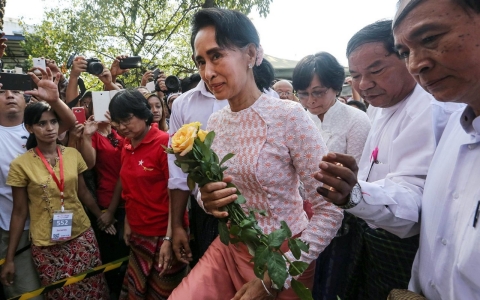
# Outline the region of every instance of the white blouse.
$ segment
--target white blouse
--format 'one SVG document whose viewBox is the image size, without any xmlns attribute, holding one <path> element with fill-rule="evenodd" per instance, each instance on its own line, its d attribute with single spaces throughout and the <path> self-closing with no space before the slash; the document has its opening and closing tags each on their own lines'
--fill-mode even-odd
<svg viewBox="0 0 480 300">
<path fill-rule="evenodd" d="M 323 123 L 318 116 L 308 112 L 308 113 L 320 131 L 329 151 L 332 152 L 336 152 L 353 156 L 358 164 L 362 153 L 367 137 L 371 127 L 370 121 L 366 113 L 360 110 L 344 104 L 337 100 L 336 103 L 325 113 Z"/>
</svg>

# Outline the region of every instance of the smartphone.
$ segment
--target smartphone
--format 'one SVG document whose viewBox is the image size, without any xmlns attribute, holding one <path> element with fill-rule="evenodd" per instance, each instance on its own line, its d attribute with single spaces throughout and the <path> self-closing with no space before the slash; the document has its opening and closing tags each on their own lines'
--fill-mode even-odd
<svg viewBox="0 0 480 300">
<path fill-rule="evenodd" d="M 26 74 L 1 73 L 0 74 L 0 83 L 2 83 L 2 89 L 5 90 L 15 90 L 26 91 L 33 90 L 33 82 L 30 76 Z"/>
<path fill-rule="evenodd" d="M 136 68 L 140 68 L 142 64 L 141 57 L 139 56 L 131 56 L 133 57 L 128 57 L 121 60 L 120 59 L 119 65 L 121 69 L 127 69 Z"/>
<path fill-rule="evenodd" d="M 152 82 L 148 82 L 146 85 L 146 89 L 147 88 L 149 92 L 154 92 L 155 90 L 155 83 L 154 81 L 150 81 Z"/>
<path fill-rule="evenodd" d="M 105 114 L 108 110 L 109 104 L 111 99 L 109 91 L 93 91 L 92 94 L 92 99 L 94 115 L 94 120 L 98 122 L 104 121 L 108 121 L 108 119 L 104 116 Z"/>
<path fill-rule="evenodd" d="M 46 70 L 46 63 L 45 58 L 33 58 L 33 67 L 37 67 L 42 69 L 45 70 Z"/>
<path fill-rule="evenodd" d="M 73 107 L 72 109 L 73 113 L 75 116 L 78 122 L 78 123 L 82 124 L 86 122 L 86 118 L 85 109 L 84 107 Z"/>
<path fill-rule="evenodd" d="M 161 72 L 160 69 L 158 69 L 158 68 L 154 70 L 152 74 L 153 76 L 153 82 L 156 82 Z"/>
</svg>

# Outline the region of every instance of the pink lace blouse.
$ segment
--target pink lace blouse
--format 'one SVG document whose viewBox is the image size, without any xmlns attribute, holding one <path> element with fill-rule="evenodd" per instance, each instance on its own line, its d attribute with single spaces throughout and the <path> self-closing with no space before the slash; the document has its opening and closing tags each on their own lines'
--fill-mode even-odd
<svg viewBox="0 0 480 300">
<path fill-rule="evenodd" d="M 316 259 L 321 251 L 328 245 L 340 226 L 343 215 L 341 209 L 326 201 L 315 190 L 321 184 L 311 176 L 320 170 L 318 166 L 327 149 L 319 131 L 304 110 L 298 103 L 276 99 L 263 94 L 251 107 L 238 112 L 233 112 L 227 107 L 215 113 L 210 118 L 206 129 L 215 131 L 216 137 L 212 146 L 220 158 L 231 152 L 236 155 L 226 163 L 226 174 L 233 176 L 233 181 L 248 201 L 243 206 L 247 213 L 249 208 L 268 212 L 266 217 L 257 214 L 257 220 L 266 234 L 280 228 L 280 221 L 285 220 L 294 235 L 301 233 L 301 239 L 310 245 L 309 253 L 302 253 L 301 260 L 308 263 Z M 298 189 L 300 180 L 304 183 L 306 199 L 312 204 L 313 216 L 310 221 L 303 209 L 303 202 Z M 287 253 L 290 259 L 294 260 L 292 253 Z"/>
</svg>

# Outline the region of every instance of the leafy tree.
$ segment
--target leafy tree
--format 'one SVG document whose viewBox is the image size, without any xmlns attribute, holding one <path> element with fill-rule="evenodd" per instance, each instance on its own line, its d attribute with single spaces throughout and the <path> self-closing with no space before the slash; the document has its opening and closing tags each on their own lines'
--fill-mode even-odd
<svg viewBox="0 0 480 300">
<path fill-rule="evenodd" d="M 168 74 L 183 76 L 195 72 L 195 67 L 191 59 L 191 49 L 189 44 L 190 24 L 190 18 L 199 8 L 215 6 L 239 10 L 247 14 L 255 7 L 263 17 L 269 13 L 269 5 L 273 0 L 134 0 L 72 0 L 67 7 L 57 7 L 46 12 L 44 19 L 36 28 L 33 33 L 26 33 L 26 40 L 23 46 L 29 55 L 36 57 L 44 56 L 54 59 L 60 64 L 66 62 L 71 53 L 88 56 L 95 56 L 102 60 L 106 65 L 110 65 L 114 57 L 120 54 L 126 54 L 131 56 L 138 55 L 143 57 L 143 68 L 132 70 L 123 79 L 129 85 L 138 85 L 145 68 L 158 66 Z"/>
</svg>

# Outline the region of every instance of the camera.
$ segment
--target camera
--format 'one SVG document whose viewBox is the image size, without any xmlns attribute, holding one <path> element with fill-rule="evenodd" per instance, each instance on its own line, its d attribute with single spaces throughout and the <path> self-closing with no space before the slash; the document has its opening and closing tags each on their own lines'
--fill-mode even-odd
<svg viewBox="0 0 480 300">
<path fill-rule="evenodd" d="M 175 93 L 180 91 L 181 86 L 181 82 L 179 78 L 173 75 L 169 76 L 165 79 L 165 85 L 167 88 L 167 93 Z"/>
<path fill-rule="evenodd" d="M 103 71 L 104 67 L 101 62 L 98 58 L 93 57 L 91 58 L 86 59 L 87 65 L 87 72 L 93 75 L 100 75 Z"/>
</svg>

